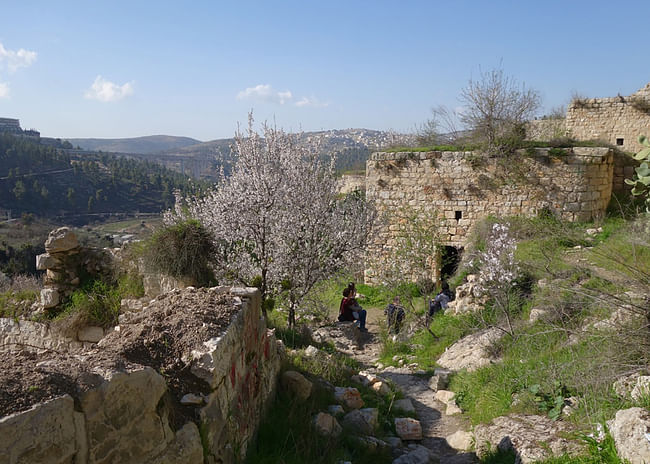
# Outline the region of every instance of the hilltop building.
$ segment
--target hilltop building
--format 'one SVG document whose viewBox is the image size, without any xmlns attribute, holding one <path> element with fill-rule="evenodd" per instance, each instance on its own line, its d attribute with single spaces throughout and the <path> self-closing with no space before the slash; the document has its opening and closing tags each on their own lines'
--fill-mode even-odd
<svg viewBox="0 0 650 464">
<path fill-rule="evenodd" d="M 24 130 L 21 128 L 19 119 L 7 118 L 0 118 L 0 133 L 10 134 L 20 136 L 40 138 L 40 132 L 34 129 Z"/>
</svg>

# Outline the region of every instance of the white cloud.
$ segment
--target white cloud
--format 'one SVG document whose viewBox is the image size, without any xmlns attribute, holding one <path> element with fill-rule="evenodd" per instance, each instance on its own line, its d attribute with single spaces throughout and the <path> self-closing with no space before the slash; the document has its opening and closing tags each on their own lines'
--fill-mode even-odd
<svg viewBox="0 0 650 464">
<path fill-rule="evenodd" d="M 7 98 L 9 95 L 9 87 L 7 83 L 4 83 L 0 82 L 0 98 Z"/>
<path fill-rule="evenodd" d="M 101 75 L 98 75 L 90 88 L 85 92 L 85 98 L 97 100 L 103 102 L 110 102 L 120 100 L 133 94 L 133 82 L 128 82 L 120 86 L 103 78 Z"/>
<path fill-rule="evenodd" d="M 329 102 L 322 102 L 315 97 L 302 97 L 299 101 L 295 102 L 295 106 L 300 107 L 308 107 L 323 108 L 329 106 Z"/>
<path fill-rule="evenodd" d="M 4 47 L 2 43 L 0 43 L 0 63 L 5 63 L 8 69 L 11 73 L 22 67 L 28 67 L 36 60 L 37 56 L 36 52 L 23 49 L 22 48 L 17 51 L 9 50 Z"/>
<path fill-rule="evenodd" d="M 282 105 L 291 100 L 293 97 L 291 91 L 277 91 L 268 84 L 260 84 L 254 87 L 250 87 L 237 93 L 237 100 L 246 100 L 248 99 L 263 102 L 277 103 Z"/>
</svg>

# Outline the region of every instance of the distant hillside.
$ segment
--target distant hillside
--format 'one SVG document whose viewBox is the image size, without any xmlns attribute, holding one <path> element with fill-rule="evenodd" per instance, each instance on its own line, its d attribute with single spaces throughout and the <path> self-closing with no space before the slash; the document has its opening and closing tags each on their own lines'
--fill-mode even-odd
<svg viewBox="0 0 650 464">
<path fill-rule="evenodd" d="M 337 170 L 342 171 L 365 169 L 365 161 L 371 151 L 398 145 L 407 145 L 409 136 L 381 131 L 365 129 L 345 129 L 311 132 L 305 132 L 301 134 L 301 140 L 306 141 L 320 140 L 321 154 L 329 156 L 337 155 Z M 230 149 L 233 139 L 219 139 L 175 149 L 165 150 L 165 155 L 173 155 L 191 158 L 200 158 L 211 157 L 227 169 L 232 161 L 232 155 Z M 151 159 L 155 160 L 155 154 Z"/>
<path fill-rule="evenodd" d="M 173 205 L 173 192 L 176 188 L 186 192 L 193 188 L 188 177 L 154 163 L 106 154 L 88 154 L 74 159 L 64 150 L 42 145 L 33 140 L 0 134 L 0 219 L 10 211 L 13 218 L 25 212 L 44 217 L 65 216 L 79 216 L 101 213 L 131 213 L 138 212 L 157 213 Z"/>
<path fill-rule="evenodd" d="M 157 153 L 198 144 L 202 142 L 193 138 L 162 135 L 154 135 L 152 136 L 147 136 L 131 138 L 105 139 L 93 138 L 85 138 L 67 139 L 74 147 L 78 146 L 86 150 L 109 152 L 134 153 L 148 154 Z"/>
</svg>

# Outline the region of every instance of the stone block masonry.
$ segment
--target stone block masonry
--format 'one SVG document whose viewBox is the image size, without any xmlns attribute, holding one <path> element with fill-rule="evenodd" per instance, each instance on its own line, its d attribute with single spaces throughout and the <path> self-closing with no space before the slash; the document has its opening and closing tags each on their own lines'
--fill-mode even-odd
<svg viewBox="0 0 650 464">
<path fill-rule="evenodd" d="M 569 136 L 579 140 L 599 140 L 628 152 L 637 152 L 641 150 L 641 146 L 637 140 L 640 135 L 650 136 L 650 83 L 630 96 L 619 96 L 607 98 L 579 99 L 574 99 L 567 109 L 566 126 Z"/>
<path fill-rule="evenodd" d="M 419 215 L 437 218 L 440 245 L 464 247 L 470 230 L 479 221 L 488 215 L 505 216 L 525 215 L 534 216 L 546 208 L 567 221 L 588 221 L 603 216 L 611 196 L 613 173 L 613 154 L 611 149 L 576 147 L 572 149 L 554 150 L 544 148 L 519 151 L 512 157 L 488 158 L 474 152 L 429 152 L 373 153 L 367 162 L 366 179 L 366 196 L 376 207 L 383 220 L 379 223 L 367 249 L 369 263 L 381 261 L 381 257 L 390 257 L 398 243 L 400 232 L 405 229 L 405 215 L 414 211 Z M 379 273 L 370 263 L 365 272 L 367 282 L 377 282 Z M 430 278 L 439 279 L 439 266 L 432 266 Z"/>
<path fill-rule="evenodd" d="M 204 306 L 222 296 L 233 311 L 217 336 L 208 339 L 178 359 L 182 371 L 192 372 L 207 383 L 195 391 L 182 391 L 193 400 L 189 404 L 181 399 L 180 404 L 193 410 L 186 416 L 179 416 L 178 398 L 174 398 L 173 374 L 119 357 L 117 364 L 111 356 L 123 346 L 140 347 L 125 341 L 140 337 L 137 327 L 143 323 L 137 314 L 133 320 L 126 319 L 94 349 L 75 351 L 73 356 L 62 351 L 50 351 L 47 358 L 30 358 L 35 365 L 24 368 L 29 371 L 48 370 L 50 366 L 65 366 L 66 359 L 86 366 L 77 378 L 78 386 L 62 396 L 34 405 L 30 409 L 0 417 L 0 462 L 4 464 L 192 464 L 215 463 L 230 464 L 241 461 L 275 390 L 280 359 L 275 338 L 267 329 L 260 313 L 260 295 L 258 289 L 218 287 L 210 289 L 175 291 L 171 297 L 162 296 L 153 301 L 169 303 L 151 315 L 158 319 L 180 309 L 173 304 L 185 295 L 203 295 Z M 0 325 L 0 329 L 15 330 L 11 324 Z M 186 324 L 185 332 L 195 331 L 194 326 Z"/>
</svg>

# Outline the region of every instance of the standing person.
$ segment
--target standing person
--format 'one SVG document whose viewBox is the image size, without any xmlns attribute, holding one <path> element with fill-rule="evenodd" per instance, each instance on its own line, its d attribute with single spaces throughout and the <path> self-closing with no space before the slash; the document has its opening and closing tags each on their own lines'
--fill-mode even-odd
<svg viewBox="0 0 650 464">
<path fill-rule="evenodd" d="M 390 303 L 384 311 L 384 313 L 387 317 L 387 324 L 389 333 L 399 334 L 403 320 L 405 316 L 405 312 L 404 308 L 400 304 L 400 300 L 399 296 L 395 296 L 392 303 Z"/>
<path fill-rule="evenodd" d="M 357 302 L 355 298 L 354 299 L 355 293 L 349 286 L 343 290 L 343 297 L 340 304 L 340 311 L 338 319 L 340 321 L 352 321 L 359 320 L 359 330 L 363 332 L 367 332 L 365 325 L 367 313 Z"/>
</svg>

